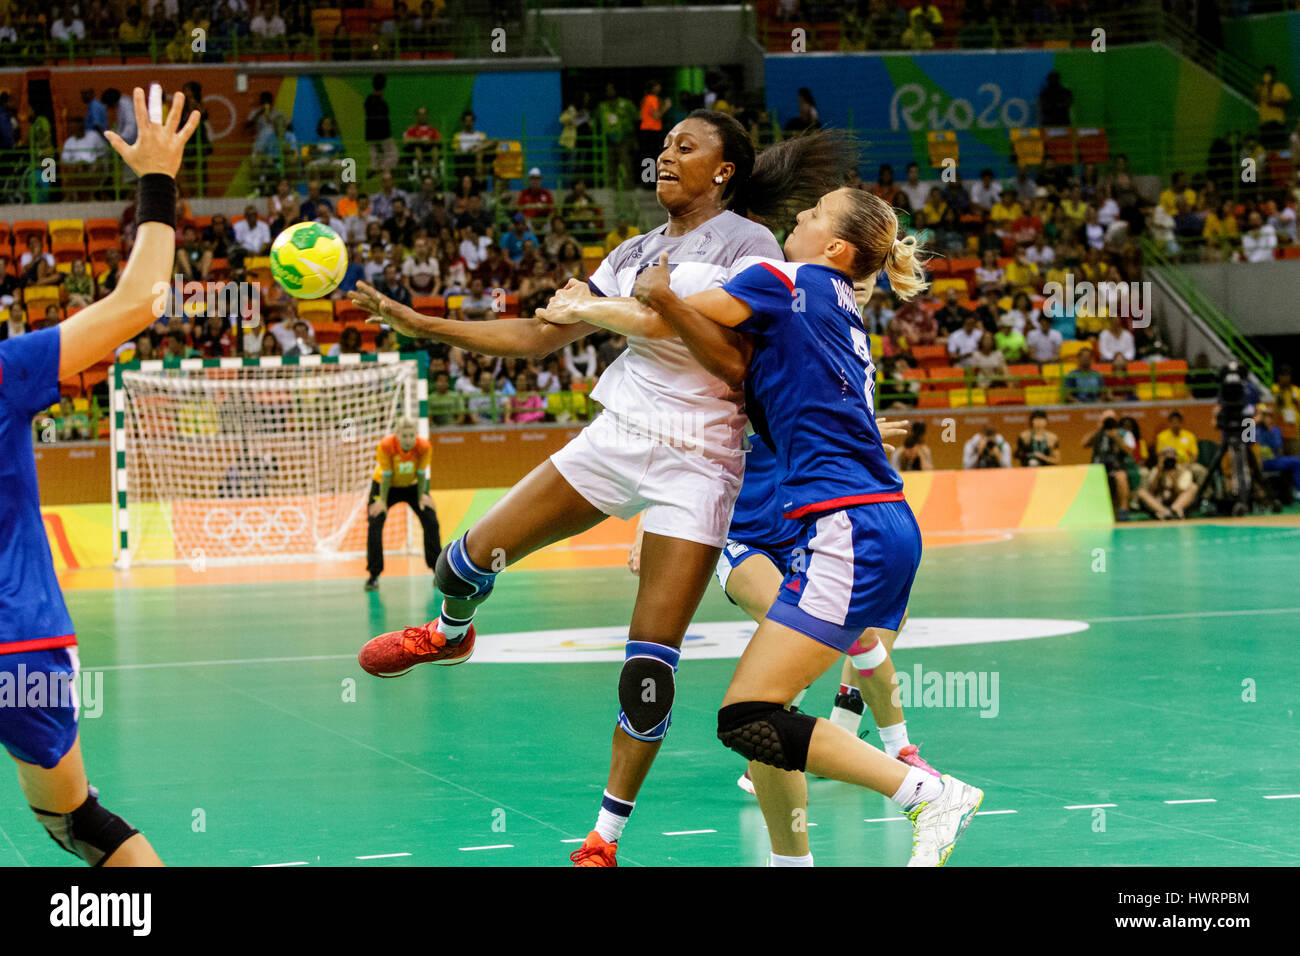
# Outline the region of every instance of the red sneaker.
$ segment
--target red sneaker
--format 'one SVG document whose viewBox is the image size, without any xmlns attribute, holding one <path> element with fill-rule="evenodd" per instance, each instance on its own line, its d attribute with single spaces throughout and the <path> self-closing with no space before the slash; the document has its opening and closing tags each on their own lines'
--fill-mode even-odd
<svg viewBox="0 0 1300 956">
<path fill-rule="evenodd" d="M 472 624 L 465 637 L 458 643 L 448 644 L 445 636 L 439 629 L 439 619 L 426 624 L 380 635 L 367 642 L 358 654 L 358 661 L 363 670 L 377 677 L 388 678 L 402 676 L 419 663 L 432 663 L 447 666 L 465 663 L 472 655 L 475 644 L 475 631 Z"/>
<path fill-rule="evenodd" d="M 582 847 L 572 853 L 569 857 L 576 867 L 616 867 L 616 843 L 606 842 L 597 831 L 593 830 L 588 835 Z"/>
</svg>

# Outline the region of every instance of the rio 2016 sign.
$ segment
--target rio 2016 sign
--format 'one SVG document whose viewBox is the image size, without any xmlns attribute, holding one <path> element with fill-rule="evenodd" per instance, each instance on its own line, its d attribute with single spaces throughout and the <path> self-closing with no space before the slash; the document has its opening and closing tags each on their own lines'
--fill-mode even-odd
<svg viewBox="0 0 1300 956">
<path fill-rule="evenodd" d="M 948 98 L 945 106 L 946 93 L 936 90 L 930 92 L 920 83 L 910 83 L 897 87 L 891 100 L 889 109 L 890 129 L 895 130 L 905 129 L 910 131 L 951 129 L 956 130 L 1007 128 L 1018 128 L 1031 125 L 1032 111 L 1028 101 L 1014 96 L 1003 100 L 1001 86 L 987 81 L 977 89 L 976 104 L 964 98 Z"/>
</svg>

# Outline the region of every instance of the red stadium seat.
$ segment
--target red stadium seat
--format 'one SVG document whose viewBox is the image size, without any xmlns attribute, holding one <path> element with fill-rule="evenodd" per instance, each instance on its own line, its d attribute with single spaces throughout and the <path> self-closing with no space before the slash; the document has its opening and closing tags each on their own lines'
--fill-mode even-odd
<svg viewBox="0 0 1300 956">
<path fill-rule="evenodd" d="M 1008 373 L 1016 377 L 1016 386 L 1021 387 L 1040 385 L 1043 381 L 1038 366 L 1034 364 L 1017 364 L 1008 366 Z"/>
<path fill-rule="evenodd" d="M 937 345 L 923 346 L 919 345 L 913 348 L 912 353 L 921 368 L 928 368 L 946 365 L 948 360 L 945 348 Z"/>
<path fill-rule="evenodd" d="M 918 396 L 918 408 L 945 408 L 949 407 L 949 401 L 947 393 L 942 391 L 922 391 Z"/>
<path fill-rule="evenodd" d="M 346 299 L 334 300 L 334 312 L 336 321 L 345 324 L 364 324 L 371 314 Z"/>
</svg>

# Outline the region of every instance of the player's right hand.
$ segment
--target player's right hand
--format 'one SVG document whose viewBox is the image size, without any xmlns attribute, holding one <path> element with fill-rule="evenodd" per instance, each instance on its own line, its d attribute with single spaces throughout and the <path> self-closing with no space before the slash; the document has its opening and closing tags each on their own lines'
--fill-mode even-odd
<svg viewBox="0 0 1300 956">
<path fill-rule="evenodd" d="M 155 123 L 150 120 L 144 91 L 137 86 L 133 91 L 133 103 L 138 132 L 135 143 L 127 144 L 114 130 L 106 130 L 103 135 L 138 177 L 155 172 L 175 177 L 181 163 L 185 144 L 199 124 L 201 117 L 199 111 L 191 111 L 183 127 L 179 127 L 186 96 L 180 92 L 174 94 L 170 112 L 163 122 Z"/>
<path fill-rule="evenodd" d="M 376 517 L 383 514 L 388 510 L 385 502 L 376 499 L 369 507 L 368 512 L 371 517 Z"/>
<path fill-rule="evenodd" d="M 630 548 L 628 553 L 627 564 L 630 571 L 634 576 L 639 576 L 641 542 L 639 536 Z"/>
<path fill-rule="evenodd" d="M 593 298 L 591 291 L 585 284 L 571 278 L 567 284 L 552 296 L 545 307 L 536 310 L 535 317 L 553 325 L 569 325 L 581 321 L 580 310 L 585 301 Z"/>
</svg>

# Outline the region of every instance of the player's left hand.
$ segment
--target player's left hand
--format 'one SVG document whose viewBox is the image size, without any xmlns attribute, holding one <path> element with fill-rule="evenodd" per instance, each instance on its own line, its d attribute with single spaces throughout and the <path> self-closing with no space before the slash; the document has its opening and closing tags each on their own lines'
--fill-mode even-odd
<svg viewBox="0 0 1300 956">
<path fill-rule="evenodd" d="M 426 493 L 420 496 L 418 504 L 421 509 L 434 510 L 434 502 L 430 494 Z"/>
<path fill-rule="evenodd" d="M 877 425 L 883 443 L 892 455 L 894 448 L 893 443 L 900 442 L 906 438 L 910 431 L 910 422 L 906 420 L 893 420 L 881 417 L 877 419 Z"/>
<path fill-rule="evenodd" d="M 668 253 L 664 252 L 660 256 L 658 263 L 645 269 L 637 276 L 634 287 L 633 294 L 643 305 L 652 306 L 655 299 L 670 291 L 670 270 L 668 265 L 669 257 Z"/>
<path fill-rule="evenodd" d="M 386 513 L 387 509 L 386 503 L 380 500 L 376 500 L 371 503 L 368 510 L 368 514 L 372 517 L 376 517 L 385 513 Z"/>
<path fill-rule="evenodd" d="M 103 134 L 107 141 L 133 171 L 140 176 L 152 173 L 160 173 L 175 177 L 180 167 L 185 144 L 202 120 L 198 111 L 192 111 L 188 117 L 184 115 L 185 95 L 179 92 L 174 94 L 171 109 L 166 119 L 159 123 L 150 120 L 145 91 L 138 87 L 133 90 L 132 101 L 137 127 L 137 137 L 135 143 L 127 144 L 114 130 L 108 130 Z M 180 121 L 184 116 L 186 120 L 183 127 Z M 118 109 L 127 108 L 123 102 Z"/>
<path fill-rule="evenodd" d="M 535 317 L 551 324 L 560 325 L 574 324 L 582 320 L 579 311 L 584 304 L 594 297 L 587 285 L 575 279 L 571 279 L 551 297 L 546 306 L 535 311 Z"/>
</svg>

